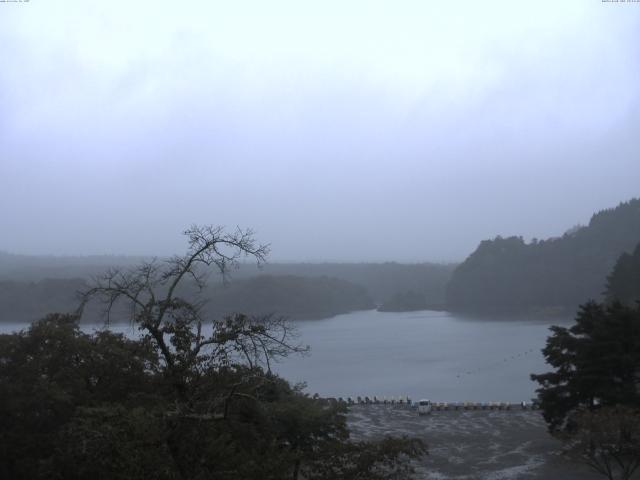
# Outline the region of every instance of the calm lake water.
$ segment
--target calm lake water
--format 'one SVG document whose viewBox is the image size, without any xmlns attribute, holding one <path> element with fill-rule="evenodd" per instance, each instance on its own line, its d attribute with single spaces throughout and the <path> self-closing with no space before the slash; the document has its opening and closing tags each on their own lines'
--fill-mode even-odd
<svg viewBox="0 0 640 480">
<path fill-rule="evenodd" d="M 389 396 L 408 395 L 413 399 L 428 398 L 434 401 L 502 401 L 517 402 L 533 398 L 536 385 L 529 378 L 529 374 L 549 371 L 541 352 L 549 332 L 548 327 L 558 321 L 491 320 L 462 317 L 451 313 L 430 311 L 398 313 L 361 311 L 322 320 L 297 322 L 302 342 L 311 346 L 311 355 L 305 358 L 287 359 L 275 368 L 280 374 L 291 381 L 307 381 L 309 393 L 318 393 L 323 396 Z"/>
<path fill-rule="evenodd" d="M 397 313 L 370 311 L 360 311 L 320 320 L 296 321 L 301 343 L 311 345 L 311 355 L 290 357 L 275 365 L 274 370 L 292 382 L 307 382 L 307 392 L 328 396 L 390 396 L 409 395 L 412 399 L 429 398 L 434 401 L 488 401 L 519 402 L 533 398 L 536 385 L 529 378 L 529 373 L 541 373 L 549 370 L 541 353 L 552 324 L 567 324 L 560 320 L 496 320 L 471 318 L 445 312 L 428 311 Z M 24 328 L 24 325 L 4 324 L 0 329 L 5 332 Z M 129 335 L 136 334 L 130 327 L 113 326 Z"/>
</svg>

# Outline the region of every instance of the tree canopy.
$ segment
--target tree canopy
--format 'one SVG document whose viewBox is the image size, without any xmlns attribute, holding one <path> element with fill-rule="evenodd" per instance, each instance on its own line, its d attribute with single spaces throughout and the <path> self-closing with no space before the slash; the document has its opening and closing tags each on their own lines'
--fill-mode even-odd
<svg viewBox="0 0 640 480">
<path fill-rule="evenodd" d="M 605 288 L 605 279 L 621 253 L 633 251 L 640 238 L 640 199 L 633 199 L 612 209 L 604 210 L 593 215 L 588 226 L 570 229 L 562 237 L 545 240 L 534 240 L 528 243 L 521 237 L 497 237 L 493 240 L 482 241 L 478 247 L 454 272 L 447 288 L 447 306 L 452 309 L 501 311 L 560 308 L 572 311 L 587 299 L 599 299 Z"/>
<path fill-rule="evenodd" d="M 575 324 L 569 328 L 557 326 L 551 327 L 553 333 L 548 339 L 543 352 L 548 363 L 555 369 L 551 372 L 531 376 L 533 380 L 539 383 L 538 398 L 545 418 L 551 431 L 570 430 L 575 426 L 573 415 L 585 409 L 591 410 L 606 406 L 615 406 L 619 405 L 640 408 L 640 304 L 632 307 L 616 302 L 605 304 L 590 302 L 580 307 Z"/>
<path fill-rule="evenodd" d="M 212 265 L 224 276 L 244 255 L 263 262 L 268 248 L 255 242 L 251 231 L 227 233 L 219 227 L 194 227 L 186 232 L 190 244 L 186 254 L 163 261 L 144 262 L 126 270 L 110 270 L 83 293 L 80 314 L 89 302 L 99 301 L 107 316 L 119 303 L 129 309 L 131 324 L 141 332 L 136 340 L 106 330 L 90 334 L 80 331 L 77 315 L 51 314 L 25 331 L 0 337 L 0 477 L 15 479 L 202 479 L 377 479 L 408 478 L 412 470 L 409 460 L 426 452 L 422 442 L 405 438 L 387 438 L 378 442 L 350 442 L 344 406 L 330 400 L 311 398 L 271 372 L 271 361 L 276 357 L 305 352 L 285 319 L 271 316 L 257 317 L 237 314 L 218 319 L 208 318 L 202 308 L 205 299 L 186 299 L 180 296 L 180 284 L 188 279 L 204 290 Z"/>
<path fill-rule="evenodd" d="M 425 298 L 425 296 L 414 291 L 406 291 L 394 295 L 382 304 L 378 309 L 379 311 L 392 312 L 414 311 L 421 310 L 425 310 L 429 308 L 442 308 L 442 306 L 428 304 Z"/>
<path fill-rule="evenodd" d="M 575 415 L 575 431 L 567 436 L 568 444 L 567 452 L 576 456 L 595 471 L 605 476 L 610 480 L 630 480 L 640 466 L 640 410 L 622 406 L 608 406 L 592 411 L 583 411 Z"/>
<path fill-rule="evenodd" d="M 618 259 L 611 273 L 607 278 L 607 283 L 606 296 L 610 301 L 617 300 L 623 303 L 630 305 L 636 302 L 640 301 L 640 244 L 639 242 L 632 254 L 624 252 Z"/>
</svg>

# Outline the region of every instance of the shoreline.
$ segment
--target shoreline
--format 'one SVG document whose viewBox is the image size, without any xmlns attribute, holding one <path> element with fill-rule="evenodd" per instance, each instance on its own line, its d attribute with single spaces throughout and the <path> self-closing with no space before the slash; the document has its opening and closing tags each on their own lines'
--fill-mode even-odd
<svg viewBox="0 0 640 480">
<path fill-rule="evenodd" d="M 479 479 L 498 480 L 529 479 L 552 480 L 596 480 L 603 477 L 591 471 L 586 465 L 572 461 L 562 453 L 562 444 L 548 433 L 540 411 L 534 410 L 480 410 L 436 411 L 429 415 L 419 416 L 414 409 L 400 406 L 380 405 L 355 405 L 349 407 L 347 417 L 353 440 L 382 438 L 387 435 L 416 437 L 422 439 L 428 446 L 428 454 L 414 463 L 417 479 L 432 480 L 468 480 Z"/>
</svg>

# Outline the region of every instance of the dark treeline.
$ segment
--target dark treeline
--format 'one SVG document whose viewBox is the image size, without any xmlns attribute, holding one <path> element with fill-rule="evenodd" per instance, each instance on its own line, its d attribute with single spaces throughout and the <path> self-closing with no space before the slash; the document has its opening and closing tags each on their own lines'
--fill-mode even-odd
<svg viewBox="0 0 640 480">
<path fill-rule="evenodd" d="M 342 313 L 373 308 L 374 304 L 364 288 L 344 280 L 325 277 L 307 277 L 260 275 L 244 279 L 237 279 L 227 284 L 217 282 L 207 287 L 206 293 L 208 300 L 203 308 L 206 313 L 220 318 L 228 314 L 241 312 L 250 315 L 274 314 L 295 319 L 324 318 Z M 35 282 L 0 281 L 0 322 L 30 322 L 38 319 L 50 312 L 74 313 L 79 303 L 77 292 L 87 289 L 87 281 L 80 279 L 47 279 Z M 117 322 L 127 318 L 128 312 L 123 308 L 115 308 L 110 319 Z M 88 310 L 83 317 L 87 321 L 99 321 L 103 318 L 99 311 Z M 194 285 L 187 285 L 180 291 L 187 299 L 198 290 Z"/>
<path fill-rule="evenodd" d="M 290 275 L 304 277 L 331 277 L 348 281 L 363 286 L 375 303 L 383 303 L 397 294 L 413 290 L 425 295 L 426 302 L 435 303 L 444 303 L 446 286 L 456 265 L 431 263 L 404 264 L 392 262 L 386 263 L 268 263 L 259 270 L 252 264 L 241 264 L 238 270 L 231 272 L 232 278 L 238 280 L 256 276 L 262 273 L 272 275 Z M 108 267 L 129 267 L 152 257 L 103 256 L 69 257 L 15 255 L 0 251 L 0 280 L 8 280 L 36 282 L 45 279 L 88 279 L 103 272 Z"/>
<path fill-rule="evenodd" d="M 424 294 L 421 294 L 410 289 L 409 291 L 397 293 L 381 305 L 378 309 L 379 311 L 394 312 L 428 310 L 446 310 L 444 303 L 438 303 L 428 302 Z"/>
<path fill-rule="evenodd" d="M 0 280 L 11 280 L 23 282 L 37 282 L 44 279 L 76 279 L 80 278 L 87 279 L 100 274 L 107 268 L 133 266 L 144 260 L 149 260 L 151 257 L 122 256 L 108 255 L 76 256 L 28 255 L 11 254 L 0 250 Z"/>
<path fill-rule="evenodd" d="M 410 291 L 421 297 L 420 305 L 443 305 L 446 285 L 455 266 L 436 264 L 408 264 L 388 263 L 370 264 L 308 263 L 294 264 L 274 263 L 265 265 L 259 271 L 254 265 L 242 264 L 230 274 L 228 285 L 223 285 L 221 278 L 212 278 L 208 293 L 211 300 L 207 306 L 212 314 L 220 315 L 240 311 L 251 314 L 274 313 L 297 319 L 326 317 L 355 310 L 368 309 L 383 303 L 390 309 L 397 303 L 396 299 Z M 28 322 L 36 320 L 51 312 L 73 312 L 77 303 L 76 292 L 83 289 L 91 278 L 109 267 L 128 268 L 143 260 L 138 257 L 97 256 L 85 257 L 58 257 L 13 255 L 0 252 L 0 318 L 1 322 Z M 97 321 L 95 315 L 88 313 L 85 317 Z"/>
<path fill-rule="evenodd" d="M 445 298 L 446 286 L 457 264 L 424 263 L 407 264 L 389 262 L 385 263 L 272 263 L 264 266 L 264 272 L 274 275 L 293 275 L 307 277 L 326 276 L 345 280 L 365 287 L 368 293 L 376 304 L 381 304 L 386 302 L 396 295 L 410 291 L 424 295 L 425 301 L 432 304 L 444 304 Z M 239 272 L 235 274 L 235 278 L 246 275 L 251 275 L 251 270 L 247 268 L 241 268 Z"/>
<path fill-rule="evenodd" d="M 215 285 L 206 293 L 210 301 L 204 308 L 212 315 L 219 316 L 241 312 L 252 315 L 272 313 L 289 317 L 293 319 L 314 318 L 323 318 L 350 311 L 370 309 L 375 307 L 365 288 L 345 280 L 326 277 L 304 277 L 289 275 L 260 275 L 244 279 L 237 279 L 225 286 L 220 284 Z"/>
<path fill-rule="evenodd" d="M 29 322 L 37 320 L 52 312 L 58 312 L 71 313 L 78 307 L 78 301 L 77 292 L 86 288 L 87 284 L 85 280 L 76 278 L 77 279 L 45 279 L 35 282 L 28 282 L 4 280 L 0 281 L 0 322 Z"/>
<path fill-rule="evenodd" d="M 587 227 L 573 228 L 561 237 L 527 243 L 520 237 L 498 238 L 481 242 L 477 249 L 454 271 L 447 290 L 447 304 L 450 309 L 481 311 L 508 311 L 528 309 L 558 309 L 566 311 L 572 310 L 587 299 L 600 299 L 605 290 L 607 276 L 622 253 L 632 251 L 640 240 L 640 199 L 633 199 L 614 208 L 601 211 L 593 215 Z"/>
<path fill-rule="evenodd" d="M 607 278 L 607 289 L 606 294 L 608 301 L 615 299 L 626 305 L 632 305 L 636 302 L 640 301 L 640 244 L 639 242 L 632 254 L 624 252 L 620 257 L 616 263 L 612 272 Z"/>
</svg>

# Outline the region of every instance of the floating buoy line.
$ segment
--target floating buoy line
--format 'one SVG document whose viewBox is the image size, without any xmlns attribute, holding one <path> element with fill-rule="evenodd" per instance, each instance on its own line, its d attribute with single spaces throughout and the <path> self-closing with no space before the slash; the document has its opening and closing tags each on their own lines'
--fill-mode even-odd
<svg viewBox="0 0 640 480">
<path fill-rule="evenodd" d="M 516 354 L 502 358 L 501 360 L 484 365 L 474 369 L 462 372 L 456 374 L 456 378 L 462 378 L 498 368 L 503 366 L 507 363 L 514 360 L 525 357 L 537 350 L 532 348 Z"/>
</svg>

